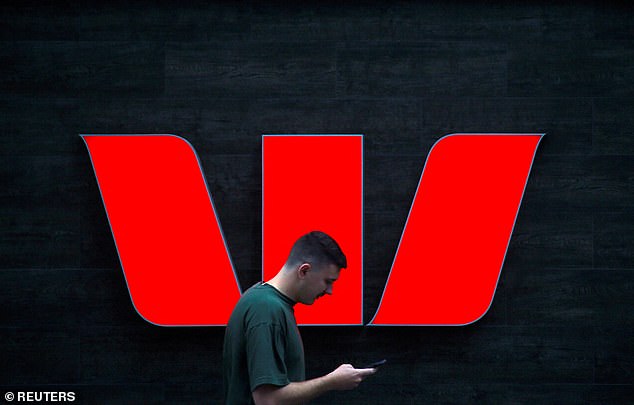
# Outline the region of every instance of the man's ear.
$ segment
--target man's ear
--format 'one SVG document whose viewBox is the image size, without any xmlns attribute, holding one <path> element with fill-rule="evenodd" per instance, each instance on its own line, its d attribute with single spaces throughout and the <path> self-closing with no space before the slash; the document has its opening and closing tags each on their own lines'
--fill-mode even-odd
<svg viewBox="0 0 634 405">
<path fill-rule="evenodd" d="M 297 272 L 300 279 L 304 279 L 309 271 L 313 268 L 312 267 L 310 263 L 303 263 L 298 267 Z"/>
</svg>

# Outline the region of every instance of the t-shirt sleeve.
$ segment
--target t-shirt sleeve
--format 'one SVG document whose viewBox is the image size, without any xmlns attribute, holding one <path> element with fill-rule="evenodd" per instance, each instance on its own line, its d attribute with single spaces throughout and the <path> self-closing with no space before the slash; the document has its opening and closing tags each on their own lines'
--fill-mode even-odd
<svg viewBox="0 0 634 405">
<path fill-rule="evenodd" d="M 284 359 L 285 357 L 285 337 L 281 326 L 276 324 L 263 323 L 251 327 L 247 332 L 246 352 L 250 386 L 252 393 L 259 385 L 269 384 L 279 386 L 284 386 L 290 384 Z"/>
</svg>

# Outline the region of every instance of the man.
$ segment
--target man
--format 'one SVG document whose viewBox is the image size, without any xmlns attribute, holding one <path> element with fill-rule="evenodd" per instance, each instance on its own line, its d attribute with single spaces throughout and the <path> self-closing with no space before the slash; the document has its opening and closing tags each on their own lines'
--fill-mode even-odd
<svg viewBox="0 0 634 405">
<path fill-rule="evenodd" d="M 323 295 L 332 293 L 333 284 L 338 279 L 340 270 L 347 267 L 346 258 L 335 240 L 323 232 L 313 231 L 299 238 L 293 246 L 286 262 L 276 276 L 267 282 L 257 284 L 244 293 L 234 309 L 226 328 L 223 353 L 225 403 L 231 405 L 301 404 L 329 391 L 353 389 L 366 377 L 376 372 L 375 368 L 357 369 L 348 364 L 344 364 L 325 376 L 305 381 L 304 354 L 302 340 L 295 320 L 293 308 L 297 302 L 310 305 Z"/>
</svg>

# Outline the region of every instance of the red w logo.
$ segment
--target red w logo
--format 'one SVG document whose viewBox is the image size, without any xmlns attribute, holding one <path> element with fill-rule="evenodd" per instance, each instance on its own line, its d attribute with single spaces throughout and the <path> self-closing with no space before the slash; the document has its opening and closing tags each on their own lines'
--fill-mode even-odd
<svg viewBox="0 0 634 405">
<path fill-rule="evenodd" d="M 475 322 L 486 313 L 492 301 L 523 194 L 541 134 L 456 134 L 443 137 L 432 148 L 426 162 L 379 307 L 370 325 L 462 325 Z M 224 325 L 241 293 L 209 191 L 194 149 L 186 140 L 174 135 L 83 135 L 91 158 L 133 304 L 140 315 L 150 322 L 165 326 Z M 299 324 L 363 325 L 362 295 L 363 291 L 363 174 L 362 135 L 263 136 L 263 278 L 268 279 L 281 267 L 294 240 L 303 233 L 316 229 L 326 232 L 337 240 L 348 257 L 349 268 L 343 271 L 332 296 L 324 297 L 314 305 L 295 307 Z"/>
</svg>

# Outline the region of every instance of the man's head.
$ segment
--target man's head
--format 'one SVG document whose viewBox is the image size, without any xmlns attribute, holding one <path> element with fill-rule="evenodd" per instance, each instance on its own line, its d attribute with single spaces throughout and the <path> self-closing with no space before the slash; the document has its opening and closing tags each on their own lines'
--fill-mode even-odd
<svg viewBox="0 0 634 405">
<path fill-rule="evenodd" d="M 331 236 L 319 231 L 313 231 L 299 238 L 293 246 L 284 267 L 285 272 L 293 275 L 296 282 L 296 298 L 298 302 L 309 305 L 313 303 L 316 299 L 326 294 L 332 294 L 332 286 L 339 276 L 340 269 L 348 267 L 346 257 L 337 243 Z"/>
</svg>

